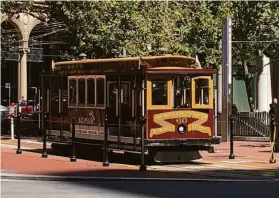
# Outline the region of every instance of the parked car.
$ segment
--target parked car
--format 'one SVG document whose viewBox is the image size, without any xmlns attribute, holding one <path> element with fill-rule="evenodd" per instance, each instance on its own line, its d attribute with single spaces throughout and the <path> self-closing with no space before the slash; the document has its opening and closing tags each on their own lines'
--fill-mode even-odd
<svg viewBox="0 0 279 198">
<path fill-rule="evenodd" d="M 9 108 L 4 106 L 0 105 L 1 121 L 1 134 L 9 134 L 10 130 L 10 123 Z"/>
</svg>

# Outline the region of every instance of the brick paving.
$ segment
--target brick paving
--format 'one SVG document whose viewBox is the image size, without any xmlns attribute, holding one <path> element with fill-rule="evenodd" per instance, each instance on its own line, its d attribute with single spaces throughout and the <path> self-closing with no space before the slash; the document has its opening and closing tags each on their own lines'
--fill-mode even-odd
<svg viewBox="0 0 279 198">
<path fill-rule="evenodd" d="M 279 162 L 272 164 L 269 163 L 270 151 L 270 147 L 268 143 L 252 142 L 236 142 L 234 147 L 236 159 L 232 160 L 228 160 L 229 152 L 229 143 L 225 142 L 215 146 L 217 152 L 213 153 L 201 152 L 203 159 L 198 162 L 190 164 L 162 165 L 148 166 L 148 172 L 138 172 L 139 166 L 132 165 L 111 163 L 109 167 L 103 167 L 101 162 L 87 160 L 77 159 L 77 162 L 69 162 L 69 157 L 64 157 L 52 155 L 48 155 L 48 158 L 41 158 L 41 154 L 28 151 L 28 149 L 42 149 L 42 143 L 34 140 L 22 140 L 22 147 L 26 148 L 21 155 L 16 155 L 16 140 L 11 141 L 11 140 L 1 138 L 1 169 L 3 173 L 11 173 L 37 175 L 66 176 L 109 177 L 125 177 L 164 178 L 168 177 L 179 178 L 194 178 L 198 179 L 213 178 L 228 178 L 235 177 L 231 174 L 240 174 L 253 176 L 257 176 L 265 178 L 279 178 L 278 169 L 279 171 Z M 276 152 L 277 162 L 279 159 L 279 154 Z M 50 149 L 50 143 L 46 146 Z M 224 174 L 224 172 L 229 174 Z"/>
</svg>

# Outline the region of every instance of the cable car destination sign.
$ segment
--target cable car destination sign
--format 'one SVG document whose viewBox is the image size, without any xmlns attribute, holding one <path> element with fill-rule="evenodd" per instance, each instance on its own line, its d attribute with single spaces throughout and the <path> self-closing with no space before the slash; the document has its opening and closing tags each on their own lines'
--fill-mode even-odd
<svg viewBox="0 0 279 198">
<path fill-rule="evenodd" d="M 168 133 L 172 133 L 175 137 L 177 133 L 176 133 L 178 125 L 183 124 L 187 127 L 187 131 L 184 135 L 188 137 L 190 135 L 192 135 L 187 132 L 194 132 L 194 131 L 199 132 L 207 136 L 212 136 L 212 129 L 208 126 L 207 122 L 209 121 L 209 115 L 210 114 L 197 111 L 187 110 L 177 110 L 179 111 L 174 111 L 152 114 L 152 112 L 149 112 L 148 117 L 151 118 L 148 126 L 149 128 L 149 138 L 156 138 L 157 136 L 161 136 Z M 159 126 L 160 127 L 155 127 L 155 126 Z M 170 134 L 167 136 L 172 135 Z"/>
</svg>

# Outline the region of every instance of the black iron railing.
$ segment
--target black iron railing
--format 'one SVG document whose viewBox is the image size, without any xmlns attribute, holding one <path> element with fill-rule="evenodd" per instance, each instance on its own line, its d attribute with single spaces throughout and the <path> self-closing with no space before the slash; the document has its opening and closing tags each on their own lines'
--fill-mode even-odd
<svg viewBox="0 0 279 198">
<path fill-rule="evenodd" d="M 270 129 L 269 125 L 270 121 L 269 114 L 268 112 L 240 112 L 236 115 L 234 125 L 235 125 L 234 130 L 234 135 L 237 136 L 259 137 L 270 137 Z"/>
</svg>

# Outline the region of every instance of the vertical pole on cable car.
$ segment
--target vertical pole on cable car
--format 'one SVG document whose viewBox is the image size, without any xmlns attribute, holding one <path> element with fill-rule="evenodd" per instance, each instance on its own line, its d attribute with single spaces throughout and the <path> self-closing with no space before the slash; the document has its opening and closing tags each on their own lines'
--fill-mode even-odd
<svg viewBox="0 0 279 198">
<path fill-rule="evenodd" d="M 20 119 L 21 115 L 19 111 L 19 102 L 16 107 L 16 112 L 17 116 L 16 114 L 17 121 L 16 125 L 17 133 L 18 143 L 17 147 L 16 154 L 22 154 L 21 145 L 21 141 L 20 122 L 21 122 Z"/>
<path fill-rule="evenodd" d="M 117 104 L 118 112 L 118 145 L 120 145 L 121 139 L 122 121 L 122 113 L 121 109 L 122 110 L 121 106 L 122 102 L 122 88 L 121 77 L 119 74 L 118 83 L 118 106 Z"/>
<path fill-rule="evenodd" d="M 52 115 L 52 98 L 51 100 L 52 96 L 52 77 L 49 78 L 49 84 L 48 95 L 49 107 L 48 112 L 49 122 L 48 133 L 49 135 L 52 127 L 52 121 L 51 123 L 52 117 L 51 119 Z"/>
<path fill-rule="evenodd" d="M 64 92 L 62 92 L 63 90 L 64 89 L 60 90 L 62 89 L 59 89 L 59 98 L 58 102 L 59 108 L 60 125 L 60 141 L 62 141 L 62 132 L 63 128 L 62 117 L 62 113 L 63 99 L 62 93 Z"/>
<path fill-rule="evenodd" d="M 43 145 L 42 158 L 47 158 L 46 143 L 46 135 L 47 137 L 46 132 L 46 122 L 47 116 L 46 112 L 43 112 L 43 124 L 42 122 L 43 130 Z"/>
<path fill-rule="evenodd" d="M 108 124 L 107 112 L 107 108 L 106 107 L 105 112 L 104 128 L 104 143 L 103 147 L 104 145 L 103 152 L 103 166 L 109 166 L 108 155 L 108 128 L 107 124 Z"/>
<path fill-rule="evenodd" d="M 61 130 L 60 135 L 60 141 L 62 141 L 63 140 L 62 135 L 63 131 L 64 119 L 63 115 L 64 109 L 64 78 L 62 75 L 61 79 L 62 83 L 61 81 L 61 94 L 60 98 L 61 96 L 60 113 L 61 117 L 60 118 L 60 132 Z"/>
<path fill-rule="evenodd" d="M 39 117 L 40 115 L 39 121 L 39 125 L 41 129 L 41 135 L 43 135 L 44 131 L 43 133 L 43 128 L 44 122 L 43 124 L 44 117 L 43 119 L 44 115 L 43 113 L 45 110 L 45 102 L 44 104 L 45 99 L 45 95 L 44 80 L 44 74 L 42 74 L 41 77 L 41 87 L 40 92 L 41 90 L 40 99 L 39 97 L 40 105 L 39 103 L 40 112 Z M 41 71 L 44 72 L 44 71 L 45 70 Z"/>
<path fill-rule="evenodd" d="M 73 115 L 72 120 L 72 155 L 70 159 L 70 162 L 76 162 L 76 158 L 75 147 L 75 115 Z"/>
<path fill-rule="evenodd" d="M 146 95 L 146 78 L 143 78 L 142 87 L 142 109 L 141 126 L 141 160 L 140 171 L 146 171 L 145 158 L 145 142 L 144 142 L 146 127 L 146 99 L 145 101 Z"/>
<path fill-rule="evenodd" d="M 39 133 L 39 137 L 41 134 L 41 128 L 42 130 L 41 125 L 41 89 L 43 88 L 39 88 L 38 91 L 38 119 Z"/>
<path fill-rule="evenodd" d="M 271 145 L 271 152 L 270 163 L 276 163 L 276 160 L 274 152 L 275 146 L 276 131 L 275 120 L 275 107 L 272 103 L 270 106 L 270 115 L 271 119 L 270 122 L 271 138 L 270 137 Z"/>
</svg>

